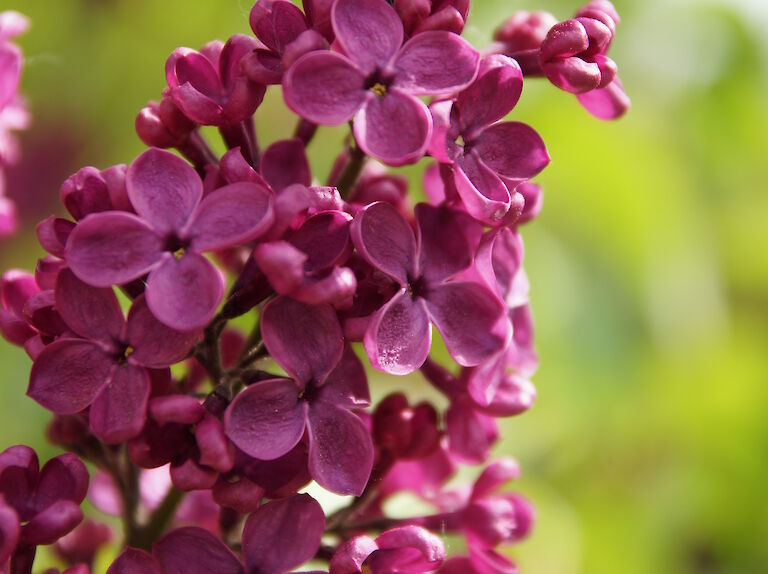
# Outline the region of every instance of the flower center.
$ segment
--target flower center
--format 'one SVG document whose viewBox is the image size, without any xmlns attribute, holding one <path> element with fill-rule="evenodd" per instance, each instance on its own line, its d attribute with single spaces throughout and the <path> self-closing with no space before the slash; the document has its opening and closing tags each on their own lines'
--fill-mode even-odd
<svg viewBox="0 0 768 574">
<path fill-rule="evenodd" d="M 417 278 L 413 279 L 409 278 L 408 285 L 408 291 L 411 298 L 414 299 L 418 297 L 422 297 L 426 291 L 426 285 L 424 280 L 421 276 Z"/>
<path fill-rule="evenodd" d="M 171 233 L 166 237 L 165 244 L 165 251 L 169 252 L 173 255 L 175 259 L 179 260 L 185 255 L 189 242 L 181 238 L 175 233 Z"/>
<path fill-rule="evenodd" d="M 392 79 L 389 75 L 384 73 L 380 70 L 377 70 L 369 76 L 366 81 L 365 88 L 373 92 L 379 98 L 383 97 L 387 92 L 388 88 L 392 84 Z"/>
</svg>

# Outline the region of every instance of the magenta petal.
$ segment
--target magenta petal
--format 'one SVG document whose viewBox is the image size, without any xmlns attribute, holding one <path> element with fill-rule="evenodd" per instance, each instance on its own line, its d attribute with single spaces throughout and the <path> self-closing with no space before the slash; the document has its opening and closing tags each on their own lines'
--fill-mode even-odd
<svg viewBox="0 0 768 574">
<path fill-rule="evenodd" d="M 100 389 L 109 381 L 113 367 L 112 358 L 101 348 L 92 342 L 73 339 L 61 339 L 47 346 L 39 356 L 32 367 L 27 394 L 46 408 L 58 414 L 74 414 L 82 410 L 92 402 Z"/>
<path fill-rule="evenodd" d="M 153 553 L 162 566 L 163 574 L 245 574 L 245 569 L 238 559 L 226 545 L 207 530 L 195 527 L 186 527 L 174 530 L 153 544 Z"/>
<path fill-rule="evenodd" d="M 377 369 L 391 374 L 404 375 L 413 372 L 423 364 L 429 352 L 431 344 L 431 328 L 424 299 L 412 299 L 407 289 L 403 288 L 373 316 L 364 337 L 364 345 L 372 366 Z"/>
<path fill-rule="evenodd" d="M 303 142 L 298 139 L 289 139 L 275 142 L 265 149 L 260 160 L 260 172 L 272 189 L 278 192 L 293 184 L 300 184 L 306 186 L 311 185 L 311 178 L 310 169 Z M 281 1 L 280 3 L 289 4 Z"/>
<path fill-rule="evenodd" d="M 486 467 L 476 481 L 472 491 L 471 499 L 477 499 L 490 494 L 498 490 L 505 484 L 510 481 L 519 479 L 521 473 L 519 464 L 512 458 L 506 457 L 494 461 Z"/>
<path fill-rule="evenodd" d="M 450 452 L 464 461 L 473 464 L 478 464 L 486 460 L 490 454 L 491 447 L 498 438 L 498 429 L 494 419 L 476 410 L 471 400 L 466 397 L 453 401 L 446 413 L 446 429 L 449 440 Z"/>
<path fill-rule="evenodd" d="M 368 536 L 364 535 L 359 535 L 339 545 L 329 564 L 330 572 L 337 574 L 355 574 L 361 572 L 362 564 L 369 555 L 378 549 L 376 542 Z"/>
<path fill-rule="evenodd" d="M 449 95 L 472 83 L 476 76 L 480 59 L 478 52 L 465 40 L 456 34 L 444 31 L 428 31 L 417 34 L 404 45 L 398 54 L 394 65 L 396 72 L 394 86 L 403 91 L 415 95 L 430 95 L 434 96 Z"/>
<path fill-rule="evenodd" d="M 221 421 L 216 417 L 209 415 L 197 424 L 195 431 L 195 437 L 200 453 L 199 463 L 212 468 L 222 473 L 230 471 L 234 464 L 234 449 L 225 434 Z"/>
<path fill-rule="evenodd" d="M 343 264 L 350 257 L 352 250 L 352 246 L 349 235 L 349 229 L 351 218 L 348 214 L 340 211 L 325 211 L 314 215 L 307 219 L 298 230 L 289 236 L 288 241 L 308 256 L 305 266 L 306 273 L 310 274 L 327 269 L 335 265 Z"/>
<path fill-rule="evenodd" d="M 261 320 L 261 332 L 266 347 L 273 359 L 300 383 L 322 383 L 341 358 L 344 346 L 342 331 L 333 308 L 327 305 L 308 305 L 282 295 L 270 302 L 264 309 Z"/>
<path fill-rule="evenodd" d="M 198 252 L 211 251 L 230 247 L 253 240 L 267 230 L 273 221 L 272 202 L 272 193 L 265 188 L 252 183 L 240 182 L 217 189 L 206 196 L 197 208 L 188 228 L 188 234 L 191 238 L 191 247 Z"/>
<path fill-rule="evenodd" d="M 353 298 L 357 287 L 357 281 L 354 271 L 346 267 L 334 267 L 327 275 L 310 278 L 290 295 L 297 300 L 312 305 L 320 305 L 324 304 L 341 305 Z"/>
<path fill-rule="evenodd" d="M 145 423 L 147 406 L 151 387 L 147 369 L 129 364 L 125 364 L 115 370 L 110 382 L 102 388 L 91 405 L 89 417 L 90 425 L 93 432 L 99 439 L 108 444 L 118 444 L 136 436 L 141 430 Z"/>
<path fill-rule="evenodd" d="M 78 224 L 69 236 L 66 252 L 66 259 L 73 272 L 86 283 L 98 287 L 105 287 L 127 283 L 144 275 L 157 265 L 164 247 L 162 238 L 158 235 L 140 218 L 132 214 L 121 212 L 105 212 L 88 216 Z"/>
<path fill-rule="evenodd" d="M 178 260 L 167 255 L 164 262 L 150 274 L 147 282 L 146 295 L 147 303 L 154 316 L 167 326 L 180 331 L 191 331 L 205 326 L 211 321 L 224 294 L 224 280 L 220 272 L 204 257 L 196 253 L 188 252 Z"/>
<path fill-rule="evenodd" d="M 385 531 L 375 539 L 380 549 L 371 555 L 364 563 L 364 568 L 368 567 L 373 572 L 402 572 L 417 573 L 434 571 L 442 562 L 445 557 L 445 549 L 441 539 L 427 530 L 417 526 L 410 525 Z"/>
<path fill-rule="evenodd" d="M 474 150 L 486 165 L 503 177 L 518 179 L 529 179 L 541 172 L 549 164 L 550 156 L 543 141 L 535 130 L 526 124 L 519 122 L 503 122 L 494 125 L 484 130 L 475 143 Z"/>
<path fill-rule="evenodd" d="M 586 50 L 589 46 L 589 38 L 586 30 L 582 23 L 574 19 L 557 23 L 551 28 L 541 46 L 539 55 L 541 62 L 548 62 L 555 58 L 566 58 L 577 54 Z"/>
<path fill-rule="evenodd" d="M 370 433 L 360 418 L 348 410 L 323 402 L 317 402 L 310 407 L 307 426 L 310 441 L 309 452 L 309 469 L 313 479 L 323 487 L 338 494 L 348 494 L 359 496 L 363 492 L 370 476 L 373 463 L 374 451 Z"/>
<path fill-rule="evenodd" d="M 431 134 L 432 124 L 431 114 L 425 104 L 415 97 L 391 88 L 381 98 L 369 93 L 365 104 L 356 115 L 354 121 L 354 135 L 361 148 L 368 154 L 391 166 L 398 166 L 414 162 L 424 156 Z"/>
<path fill-rule="evenodd" d="M 5 563 L 14 551 L 18 542 L 20 531 L 20 520 L 17 514 L 13 508 L 5 503 L 0 497 L 0 563 Z"/>
<path fill-rule="evenodd" d="M 40 471 L 34 503 L 35 509 L 39 512 L 51 505 L 56 500 L 66 500 L 80 505 L 83 501 L 88 491 L 89 477 L 88 471 L 85 466 L 75 454 L 65 453 L 49 460 Z"/>
<path fill-rule="evenodd" d="M 591 114 L 598 119 L 607 120 L 614 120 L 624 115 L 631 105 L 630 99 L 625 92 L 620 81 L 617 78 L 604 88 L 594 90 L 577 96 L 579 101 L 587 110 Z"/>
<path fill-rule="evenodd" d="M 140 296 L 133 304 L 128 316 L 127 329 L 127 341 L 133 348 L 133 352 L 130 356 L 130 361 L 139 365 L 151 368 L 158 368 L 167 367 L 180 361 L 186 357 L 200 334 L 195 331 L 177 331 L 168 327 L 156 319 L 149 309 L 144 296 Z"/>
<path fill-rule="evenodd" d="M 519 65 L 514 59 L 496 53 L 483 59 L 479 76 L 473 84 L 459 94 L 456 104 L 459 110 L 459 120 L 462 133 L 471 136 L 474 130 L 487 126 L 501 119 L 514 108 L 520 97 L 523 86 L 523 75 Z"/>
<path fill-rule="evenodd" d="M 448 209 L 436 207 L 423 203 L 416 206 L 415 212 L 419 227 L 420 249 L 420 261 L 421 275 L 431 283 L 438 283 L 456 274 L 472 264 L 472 256 L 471 249 L 463 230 L 454 216 Z"/>
<path fill-rule="evenodd" d="M 351 236 L 356 248 L 362 257 L 377 269 L 396 279 L 403 286 L 417 273 L 417 246 L 413 231 L 406 221 L 392 205 L 384 202 L 378 202 L 368 206 L 358 213 L 351 226 Z"/>
<path fill-rule="evenodd" d="M 135 159 L 128 169 L 126 176 L 126 186 L 128 195 L 133 206 L 138 214 L 160 232 L 176 231 L 184 227 L 201 199 L 203 191 L 202 181 L 190 164 L 172 153 L 155 148 L 151 148 Z"/>
<path fill-rule="evenodd" d="M 22 528 L 21 539 L 25 544 L 34 545 L 43 545 L 52 544 L 76 527 L 83 520 L 83 514 L 78 504 L 67 500 L 58 500 L 36 515 Z"/>
<path fill-rule="evenodd" d="M 129 547 L 126 547 L 123 551 L 107 570 L 106 574 L 163 574 L 159 564 L 155 558 L 150 554 L 142 550 Z"/>
<path fill-rule="evenodd" d="M 298 59 L 283 77 L 283 86 L 285 102 L 291 109 L 302 117 L 313 122 L 326 125 L 335 125 L 349 121 L 365 101 L 366 95 L 364 74 L 348 59 L 342 55 L 331 51 L 315 51 L 307 54 Z"/>
<path fill-rule="evenodd" d="M 339 363 L 329 376 L 327 381 L 319 390 L 317 399 L 336 405 L 351 407 L 364 407 L 370 405 L 370 396 L 365 369 L 355 353 L 350 346 L 346 346 L 343 356 Z"/>
<path fill-rule="evenodd" d="M 379 66 L 383 67 L 393 58 L 402 45 L 403 39 L 403 25 L 394 9 L 385 0 L 337 0 L 332 9 L 331 18 L 337 41 L 348 56 L 367 73 L 371 73 Z"/>
<path fill-rule="evenodd" d="M 289 295 L 303 283 L 305 274 L 304 269 L 307 256 L 291 244 L 284 241 L 273 241 L 266 243 L 261 243 L 253 250 L 253 256 L 261 272 L 267 276 L 270 284 L 278 294 Z"/>
<path fill-rule="evenodd" d="M 577 94 L 585 93 L 598 88 L 601 82 L 601 74 L 599 66 L 596 63 L 588 62 L 577 57 L 572 57 L 564 59 L 556 59 L 543 65 L 543 70 L 548 79 L 556 86 L 567 92 Z"/>
<path fill-rule="evenodd" d="M 427 306 L 430 316 L 443 337 L 447 347 L 453 358 L 464 367 L 477 365 L 501 351 L 508 342 L 510 334 L 509 323 L 505 314 L 505 307 L 498 298 L 488 287 L 473 282 L 451 282 L 430 289 L 426 296 Z"/>
<path fill-rule="evenodd" d="M 459 158 L 453 168 L 453 182 L 465 208 L 471 216 L 480 221 L 491 224 L 501 220 L 511 207 L 511 197 L 507 187 L 497 174 L 481 161 L 474 150 L 468 154 Z"/>
<path fill-rule="evenodd" d="M 281 0 L 276 0 L 269 2 L 257 2 L 251 10 L 249 20 L 253 32 L 262 43 L 275 52 L 282 53 L 287 45 L 296 39 L 307 27 L 306 18 L 300 9 L 289 1 Z"/>
<path fill-rule="evenodd" d="M 314 557 L 319 547 L 325 528 L 325 516 L 320 504 L 307 494 L 298 494 L 291 497 L 270 502 L 262 506 L 247 519 L 242 536 L 243 556 L 250 573 L 281 573 L 290 571 Z"/>
<path fill-rule="evenodd" d="M 304 433 L 307 403 L 298 399 L 299 390 L 294 382 L 288 379 L 271 379 L 254 384 L 237 395 L 225 412 L 224 419 L 226 433 L 235 445 L 246 453 L 260 460 L 273 460 L 289 452 L 299 441 Z"/>
<path fill-rule="evenodd" d="M 104 342 L 111 345 L 122 337 L 125 324 L 123 313 L 116 297 L 111 289 L 91 287 L 79 279 L 68 269 L 64 269 L 58 275 L 55 296 L 55 307 L 68 327 L 84 338 Z"/>
</svg>

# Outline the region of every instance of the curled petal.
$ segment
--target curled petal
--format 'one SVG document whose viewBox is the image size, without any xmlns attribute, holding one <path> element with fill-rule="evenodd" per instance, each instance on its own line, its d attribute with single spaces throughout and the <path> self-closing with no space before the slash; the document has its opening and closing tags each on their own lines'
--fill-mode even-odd
<svg viewBox="0 0 768 574">
<path fill-rule="evenodd" d="M 391 166 L 399 166 L 417 161 L 424 155 L 431 135 L 432 119 L 427 107 L 417 98 L 392 87 L 380 98 L 371 93 L 367 95 L 367 101 L 356 115 L 354 121 L 354 132 L 356 140 L 366 153 Z"/>
<path fill-rule="evenodd" d="M 377 269 L 394 278 L 402 285 L 417 274 L 417 245 L 412 229 L 393 206 L 384 202 L 378 202 L 368 206 L 358 213 L 351 226 L 351 236 L 356 248 L 362 257 Z"/>
<path fill-rule="evenodd" d="M 510 191 L 500 177 L 481 160 L 474 150 L 468 154 L 459 158 L 453 168 L 453 182 L 465 208 L 470 215 L 480 221 L 491 224 L 501 220 L 509 210 L 511 205 Z"/>
<path fill-rule="evenodd" d="M 82 410 L 92 402 L 101 388 L 110 380 L 113 364 L 110 356 L 95 343 L 73 339 L 62 339 L 49 344 L 36 360 L 31 371 L 28 395 L 46 408 L 58 414 L 74 414 Z"/>
<path fill-rule="evenodd" d="M 106 287 L 127 283 L 144 275 L 154 268 L 161 259 L 164 247 L 162 238 L 158 235 L 141 219 L 134 215 L 122 212 L 106 212 L 88 216 L 78 224 L 69 237 L 66 250 L 66 259 L 71 269 L 81 280 L 96 287 Z"/>
<path fill-rule="evenodd" d="M 242 534 L 243 555 L 250 572 L 278 573 L 290 571 L 314 557 L 319 547 L 325 528 L 325 516 L 320 504 L 307 494 L 301 494 L 286 498 L 272 501 L 262 506 L 248 518 Z"/>
<path fill-rule="evenodd" d="M 363 563 L 369 555 L 378 549 L 376 542 L 368 536 L 364 535 L 360 535 L 345 542 L 340 545 L 334 554 L 330 562 L 330 571 L 334 574 L 356 574 L 361 572 Z"/>
<path fill-rule="evenodd" d="M 151 148 L 137 157 L 128 169 L 126 176 L 126 187 L 129 198 L 137 213 L 155 229 L 161 232 L 175 231 L 183 228 L 190 218 L 202 197 L 203 190 L 202 181 L 190 164 L 172 153 L 155 148 Z"/>
<path fill-rule="evenodd" d="M 426 296 L 427 306 L 430 316 L 443 337 L 447 347 L 453 358 L 464 367 L 477 365 L 498 353 L 505 347 L 511 334 L 504 306 L 495 294 L 488 288 L 480 284 L 469 282 L 451 282 L 430 289 Z"/>
<path fill-rule="evenodd" d="M 147 282 L 146 295 L 147 304 L 155 317 L 167 326 L 179 331 L 189 331 L 201 328 L 208 324 L 214 316 L 217 308 L 224 295 L 224 280 L 221 274 L 209 261 L 199 254 L 190 252 L 178 259 L 166 255 L 163 263 L 151 273 Z"/>
<path fill-rule="evenodd" d="M 307 427 L 310 441 L 309 452 L 309 469 L 313 479 L 326 489 L 339 494 L 348 494 L 359 496 L 363 491 L 369 479 L 373 463 L 374 451 L 370 434 L 365 425 L 359 417 L 347 410 L 324 402 L 317 402 L 310 408 Z"/>
<path fill-rule="evenodd" d="M 486 496 L 500 489 L 503 485 L 512 480 L 516 480 L 520 478 L 520 467 L 516 460 L 509 457 L 505 457 L 494 461 L 486 467 L 476 481 L 473 488 L 471 498 L 476 499 Z"/>
<path fill-rule="evenodd" d="M 601 82 L 601 73 L 598 64 L 586 61 L 576 57 L 559 59 L 543 64 L 543 70 L 548 79 L 555 85 L 561 89 L 570 93 L 581 94 L 592 91 L 600 86 Z"/>
<path fill-rule="evenodd" d="M 304 282 L 306 255 L 289 243 L 284 241 L 274 241 L 267 243 L 261 243 L 254 249 L 253 256 L 259 268 L 267 277 L 273 288 L 280 294 L 289 295 L 297 289 Z"/>
<path fill-rule="evenodd" d="M 264 342 L 271 356 L 290 374 L 303 385 L 310 382 L 322 383 L 341 358 L 344 343 L 341 328 L 333 308 L 327 305 L 307 305 L 283 296 L 275 299 L 266 306 L 263 312 L 261 329 Z"/>
<path fill-rule="evenodd" d="M 153 544 L 153 553 L 160 563 L 164 574 L 245 574 L 245 569 L 238 559 L 224 543 L 205 529 L 194 527 L 186 527 L 174 530 Z"/>
<path fill-rule="evenodd" d="M 396 72 L 394 86 L 403 91 L 415 95 L 430 95 L 434 96 L 449 95 L 472 83 L 477 74 L 480 57 L 477 51 L 465 40 L 456 34 L 444 31 L 426 31 L 416 35 L 404 45 L 398 54 L 394 64 Z"/>
<path fill-rule="evenodd" d="M 403 43 L 403 25 L 394 9 L 383 0 L 337 0 L 332 8 L 331 19 L 336 38 L 345 53 L 366 73 L 371 73 L 379 66 L 383 67 L 393 58 Z"/>
<path fill-rule="evenodd" d="M 320 305 L 324 304 L 339 305 L 351 299 L 355 294 L 357 286 L 357 282 L 354 272 L 346 267 L 334 267 L 328 274 L 322 277 L 309 279 L 290 295 L 297 300 L 312 305 Z"/>
<path fill-rule="evenodd" d="M 590 114 L 599 119 L 606 120 L 613 120 L 618 118 L 625 114 L 631 105 L 630 99 L 625 92 L 623 86 L 617 77 L 609 85 L 604 88 L 594 90 L 577 96 L 579 101 Z"/>
<path fill-rule="evenodd" d="M 185 395 L 169 395 L 167 396 L 153 398 L 149 404 L 149 411 L 153 419 L 162 426 L 171 423 L 186 425 L 194 424 L 201 420 L 207 411 L 197 398 Z"/>
<path fill-rule="evenodd" d="M 84 338 L 104 342 L 110 345 L 122 337 L 125 324 L 125 320 L 118 301 L 112 289 L 91 287 L 79 279 L 68 269 L 64 269 L 58 274 L 56 286 L 55 305 L 56 309 L 68 327 Z"/>
<path fill-rule="evenodd" d="M 95 398 L 91 407 L 89 416 L 90 426 L 93 432 L 99 439 L 108 444 L 118 444 L 138 435 L 145 423 L 147 406 L 151 387 L 148 373 L 144 368 L 126 364 L 116 369 L 109 383 L 103 387 Z"/>
<path fill-rule="evenodd" d="M 377 369 L 394 375 L 403 375 L 413 372 L 423 364 L 429 352 L 431 344 L 431 327 L 424 300 L 420 298 L 412 299 L 407 289 L 403 288 L 373 316 L 364 336 L 364 345 L 372 366 Z"/>
<path fill-rule="evenodd" d="M 348 59 L 342 55 L 331 51 L 318 51 L 306 54 L 297 60 L 284 76 L 283 85 L 285 102 L 292 110 L 307 120 L 324 125 L 334 125 L 346 122 L 352 118 L 365 101 L 366 95 L 364 74 Z"/>
<path fill-rule="evenodd" d="M 52 544 L 76 527 L 83 520 L 83 514 L 78 504 L 67 500 L 58 500 L 36 515 L 22 528 L 21 541 L 26 544 L 33 545 L 43 545 Z"/>
<path fill-rule="evenodd" d="M 131 362 L 150 368 L 161 368 L 170 366 L 180 361 L 186 357 L 200 334 L 196 331 L 178 331 L 170 328 L 156 319 L 149 309 L 144 295 L 136 299 L 129 312 L 127 324 L 127 340 L 133 348 L 133 352 L 130 356 Z"/>
<path fill-rule="evenodd" d="M 556 23 L 548 32 L 541 46 L 539 57 L 541 62 L 549 62 L 555 58 L 568 58 L 586 50 L 589 46 L 589 38 L 587 32 L 582 23 L 574 19 Z"/>
<path fill-rule="evenodd" d="M 375 541 L 380 550 L 373 554 L 365 561 L 364 566 L 368 566 L 373 572 L 429 572 L 434 570 L 441 564 L 445 557 L 445 548 L 440 538 L 423 528 L 410 525 L 389 530 L 378 536 Z"/>
<path fill-rule="evenodd" d="M 225 433 L 235 445 L 246 453 L 260 460 L 271 460 L 276 459 L 289 452 L 299 441 L 304 433 L 306 413 L 306 402 L 298 400 L 298 389 L 293 381 L 286 379 L 273 379 L 254 384 L 236 396 L 224 414 Z"/>
<path fill-rule="evenodd" d="M 550 156 L 543 141 L 535 130 L 526 124 L 519 122 L 502 122 L 485 129 L 476 141 L 474 151 L 482 159 L 483 163 L 500 175 L 509 178 L 522 180 L 532 178 L 543 170 L 549 164 Z"/>
</svg>

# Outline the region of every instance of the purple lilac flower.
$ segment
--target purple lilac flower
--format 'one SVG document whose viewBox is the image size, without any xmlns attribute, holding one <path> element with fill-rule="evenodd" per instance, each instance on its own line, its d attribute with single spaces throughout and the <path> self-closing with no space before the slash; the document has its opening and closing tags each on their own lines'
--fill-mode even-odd
<svg viewBox="0 0 768 574">
<path fill-rule="evenodd" d="M 112 290 L 89 287 L 67 269 L 59 273 L 56 287 L 55 304 L 63 320 L 76 336 L 60 338 L 46 347 L 34 363 L 31 373 L 28 395 L 48 409 L 58 414 L 74 414 L 90 406 L 90 426 L 96 436 L 108 443 L 119 443 L 138 434 L 144 424 L 151 383 L 149 369 L 165 368 L 185 357 L 198 335 L 192 332 L 177 332 L 159 323 L 150 312 L 144 297 L 138 298 L 133 304 L 126 320 Z"/>
<path fill-rule="evenodd" d="M 443 30 L 459 34 L 463 31 L 468 15 L 470 4 L 470 0 L 394 0 L 393 4 L 403 22 L 406 35 L 409 37 L 416 34 L 432 30 Z"/>
<path fill-rule="evenodd" d="M 338 493 L 359 495 L 363 490 L 370 474 L 373 458 L 373 448 L 368 430 L 362 422 L 350 409 L 370 404 L 364 369 L 350 348 L 345 348 L 340 326 L 332 308 L 326 305 L 311 306 L 280 296 L 265 307 L 262 318 L 262 336 L 270 355 L 291 375 L 292 379 L 271 379 L 252 384 L 237 396 L 227 410 L 224 420 L 227 434 L 238 447 L 257 459 L 270 460 L 280 457 L 292 449 L 307 431 L 309 438 L 309 469 L 312 476 L 321 486 Z"/>
<path fill-rule="evenodd" d="M 448 95 L 471 83 L 476 74 L 479 57 L 476 51 L 458 35 L 443 31 L 432 31 L 418 34 L 403 45 L 403 24 L 394 9 L 384 0 L 337 0 L 332 9 L 332 21 L 339 51 L 312 52 L 301 57 L 286 73 L 283 82 L 285 100 L 289 107 L 306 119 L 322 125 L 340 124 L 354 119 L 354 136 L 364 152 L 390 165 L 400 165 L 415 161 L 424 155 L 432 127 L 431 117 L 426 107 L 416 96 L 435 96 Z"/>
<path fill-rule="evenodd" d="M 202 182 L 191 166 L 173 154 L 157 149 L 151 149 L 138 157 L 129 168 L 126 177 L 127 193 L 138 215 L 113 211 L 90 215 L 80 222 L 69 238 L 66 258 L 73 272 L 85 282 L 98 287 L 123 284 L 148 274 L 146 290 L 147 304 L 160 321 L 177 330 L 192 330 L 206 325 L 213 317 L 224 293 L 224 280 L 220 273 L 201 253 L 250 241 L 268 229 L 272 222 L 272 195 L 266 188 L 250 183 L 236 183 L 221 188 L 203 198 Z"/>
<path fill-rule="evenodd" d="M 451 279 L 472 264 L 472 255 L 469 243 L 458 221 L 449 210 L 422 204 L 416 206 L 418 236 L 390 204 L 378 202 L 368 206 L 355 217 L 352 226 L 352 238 L 359 253 L 375 268 L 399 285 L 399 291 L 372 317 L 365 334 L 365 347 L 372 366 L 392 374 L 406 374 L 418 368 L 427 357 L 431 344 L 431 320 L 441 333 L 451 354 L 458 363 L 466 366 L 477 365 L 503 349 L 510 335 L 502 304 L 492 291 L 480 283 Z"/>
<path fill-rule="evenodd" d="M 431 106 L 436 125 L 429 151 L 439 161 L 452 166 L 448 183 L 456 191 L 468 213 L 483 223 L 496 224 L 512 209 L 513 217 L 517 218 L 522 208 L 522 201 L 516 200 L 514 189 L 519 183 L 536 175 L 549 163 L 549 155 L 541 138 L 532 128 L 522 122 L 498 122 L 514 108 L 521 94 L 523 78 L 519 65 L 512 59 L 499 55 L 491 55 L 483 59 L 477 80 L 468 88 L 459 94 L 455 102 L 445 101 Z"/>
</svg>

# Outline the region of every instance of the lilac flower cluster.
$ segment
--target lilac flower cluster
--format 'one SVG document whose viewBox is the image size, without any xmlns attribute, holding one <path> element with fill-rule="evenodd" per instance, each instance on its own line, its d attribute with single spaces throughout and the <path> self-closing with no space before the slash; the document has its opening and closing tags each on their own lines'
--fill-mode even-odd
<svg viewBox="0 0 768 574">
<path fill-rule="evenodd" d="M 253 34 L 173 52 L 166 62 L 167 89 L 136 116 L 137 135 L 150 147 L 129 165 L 81 169 L 61 186 L 61 200 L 70 217 L 50 216 L 36 230 L 46 252 L 33 273 L 7 271 L 0 281 L 0 332 L 33 359 L 27 395 L 54 414 L 48 439 L 69 451 L 40 467 L 34 451 L 19 445 L 0 453 L 0 558 L 16 574 L 31 573 L 37 545 L 52 544 L 71 574 L 89 573 L 97 550 L 114 537 L 107 525 L 83 520 L 79 506 L 87 494 L 100 511 L 123 517 L 125 547 L 109 568 L 109 574 L 287 573 L 306 563 L 329 574 L 419 572 L 486 574 L 518 571 L 500 549 L 524 538 L 533 526 L 534 508 L 523 496 L 503 490 L 520 472 L 513 459 L 489 460 L 500 431 L 496 420 L 529 410 L 537 396 L 530 379 L 537 367 L 520 228 L 540 213 L 541 188 L 529 180 L 546 168 L 550 157 L 540 136 L 528 124 L 506 119 L 521 97 L 524 76 L 544 76 L 600 118 L 618 117 L 629 105 L 607 53 L 619 18 L 608 1 L 595 0 L 563 23 L 546 14 L 517 14 L 507 21 L 483 55 L 461 38 L 470 0 L 304 0 L 304 12 L 286 0 L 259 0 L 249 14 Z M 299 116 L 293 135 L 261 149 L 253 120 L 269 86 L 281 86 L 287 106 Z M 373 405 L 365 363 L 387 375 L 419 374 L 444 399 L 414 403 L 395 389 Z M 306 152 L 320 126 L 348 123 L 351 131 L 323 184 L 311 172 Z M 408 180 L 389 168 L 424 160 L 425 202 L 411 203 Z M 434 509 L 426 514 L 394 518 L 389 511 L 391 500 L 407 491 Z M 351 497 L 332 513 L 303 490 L 312 481 L 331 493 Z M 461 463 L 483 467 L 473 485 L 455 487 L 449 483 Z M 229 151 L 217 158 L 199 127 L 216 126 Z M 442 535 L 453 532 L 465 541 L 461 550 L 447 557 Z M 457 368 L 432 352 L 433 325 Z M 78 456 L 96 468 L 89 488 L 88 472 Z"/>
<path fill-rule="evenodd" d="M 12 234 L 17 229 L 16 205 L 6 196 L 5 167 L 16 162 L 19 154 L 18 145 L 13 132 L 28 127 L 29 119 L 25 102 L 18 93 L 23 61 L 21 50 L 11 40 L 28 29 L 29 23 L 25 16 L 15 11 L 0 12 L 0 240 Z"/>
</svg>

